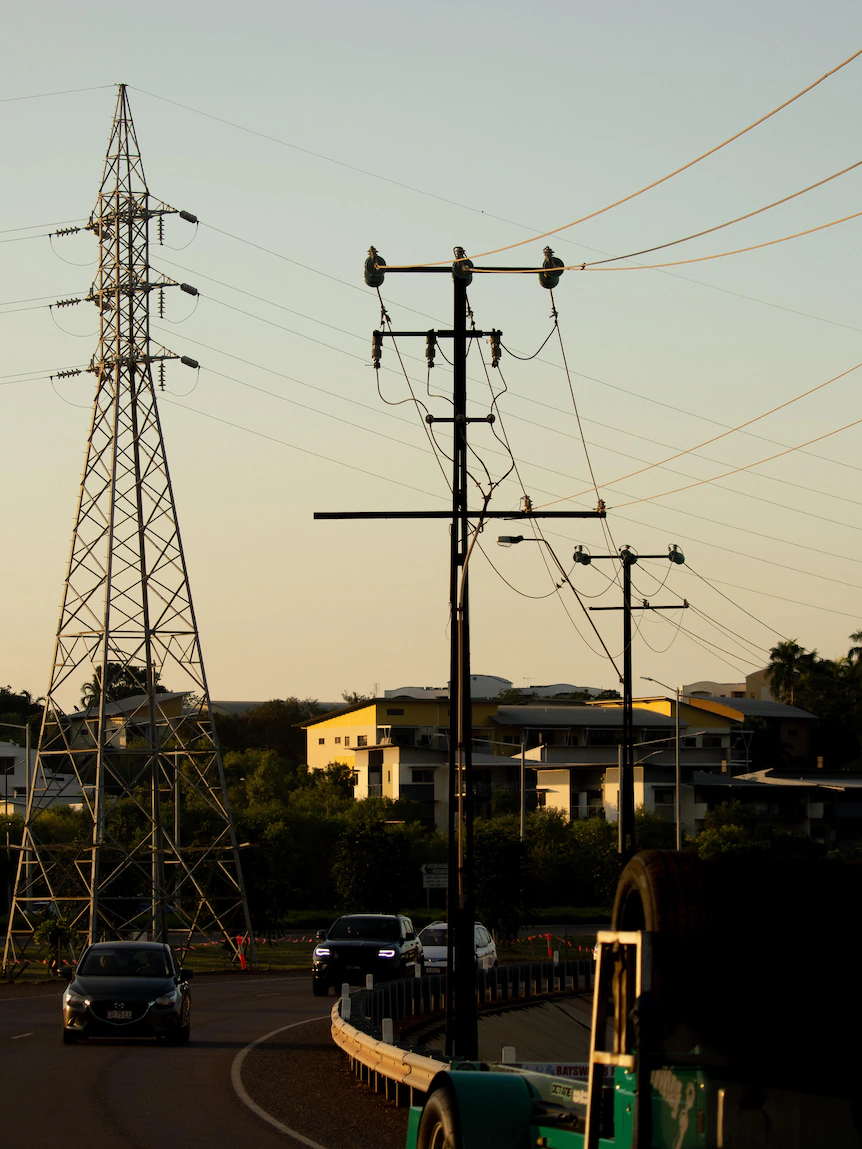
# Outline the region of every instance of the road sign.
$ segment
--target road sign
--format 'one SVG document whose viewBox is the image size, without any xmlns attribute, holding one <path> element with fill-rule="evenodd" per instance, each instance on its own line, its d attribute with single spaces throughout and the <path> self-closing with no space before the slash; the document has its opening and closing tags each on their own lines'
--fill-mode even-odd
<svg viewBox="0 0 862 1149">
<path fill-rule="evenodd" d="M 423 878 L 423 889 L 448 888 L 448 867 L 446 863 L 426 863 L 421 866 Z"/>
</svg>

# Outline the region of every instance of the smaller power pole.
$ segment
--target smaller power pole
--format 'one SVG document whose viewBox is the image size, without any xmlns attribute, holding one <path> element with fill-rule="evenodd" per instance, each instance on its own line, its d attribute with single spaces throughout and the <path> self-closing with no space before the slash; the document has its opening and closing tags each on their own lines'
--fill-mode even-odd
<svg viewBox="0 0 862 1149">
<path fill-rule="evenodd" d="M 621 564 L 623 579 L 623 605 L 618 607 L 590 607 L 590 611 L 611 610 L 622 610 L 624 654 L 623 671 L 623 708 L 622 741 L 619 763 L 619 776 L 618 847 L 620 855 L 629 856 L 637 850 L 634 819 L 634 755 L 632 641 L 632 610 L 672 610 L 689 608 L 686 599 L 681 604 L 663 605 L 652 605 L 645 599 L 633 606 L 632 597 L 631 569 L 640 559 L 668 559 L 671 563 L 684 564 L 685 554 L 674 544 L 670 544 L 666 554 L 650 555 L 638 555 L 630 546 L 622 546 L 617 555 L 591 555 L 579 547 L 573 556 L 575 562 L 585 565 L 597 560 L 617 561 Z"/>
</svg>

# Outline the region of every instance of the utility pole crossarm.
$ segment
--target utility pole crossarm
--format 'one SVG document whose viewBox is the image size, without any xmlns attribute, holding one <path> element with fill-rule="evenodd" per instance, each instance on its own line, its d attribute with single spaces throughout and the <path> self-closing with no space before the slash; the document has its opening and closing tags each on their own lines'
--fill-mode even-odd
<svg viewBox="0 0 862 1149">
<path fill-rule="evenodd" d="M 602 509 L 595 511 L 492 511 L 466 510 L 462 512 L 464 517 L 472 519 L 494 519 L 519 520 L 539 518 L 578 519 L 606 519 L 606 511 Z M 452 519 L 452 510 L 440 511 L 384 511 L 314 512 L 314 520 L 358 519 Z"/>
</svg>

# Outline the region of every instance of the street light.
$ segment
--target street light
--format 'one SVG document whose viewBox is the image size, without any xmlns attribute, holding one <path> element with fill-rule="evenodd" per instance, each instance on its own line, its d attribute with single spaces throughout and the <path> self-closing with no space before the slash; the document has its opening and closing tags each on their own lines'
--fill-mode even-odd
<svg viewBox="0 0 862 1149">
<path fill-rule="evenodd" d="M 681 687 L 671 687 L 661 681 L 649 676 L 639 676 L 644 680 L 653 682 L 675 692 L 676 699 L 675 712 L 675 775 L 674 802 L 676 849 L 681 851 L 682 845 L 681 808 L 680 750 L 680 697 Z"/>
</svg>

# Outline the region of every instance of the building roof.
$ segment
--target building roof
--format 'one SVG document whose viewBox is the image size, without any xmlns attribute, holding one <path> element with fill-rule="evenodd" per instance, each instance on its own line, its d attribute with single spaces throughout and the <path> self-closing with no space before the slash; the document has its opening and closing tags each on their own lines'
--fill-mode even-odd
<svg viewBox="0 0 862 1149">
<path fill-rule="evenodd" d="M 147 704 L 148 698 L 147 694 L 137 694 L 106 704 L 104 710 L 106 715 L 115 715 L 134 712 Z M 167 692 L 156 694 L 155 699 L 157 706 L 187 696 L 191 691 L 182 692 Z M 95 718 L 98 713 L 98 707 L 90 707 L 68 715 L 70 719 L 85 718 Z"/>
<path fill-rule="evenodd" d="M 743 718 L 752 717 L 798 719 L 815 719 L 815 715 L 799 708 L 778 702 L 747 698 L 733 698 L 713 697 L 693 697 L 684 699 L 687 703 L 719 713 L 736 710 Z"/>
<path fill-rule="evenodd" d="M 211 712 L 215 714 L 230 714 L 239 716 L 244 714 L 265 704 L 260 701 L 222 701 L 210 700 L 210 706 Z"/>
<path fill-rule="evenodd" d="M 564 727 L 595 727 L 614 728 L 622 726 L 623 711 L 621 706 L 571 705 L 538 706 L 529 704 L 513 706 L 507 705 L 499 707 L 497 714 L 491 719 L 501 725 L 522 726 L 533 728 Z M 667 728 L 673 725 L 672 718 L 645 708 L 633 707 L 633 724 L 638 727 Z"/>
</svg>

